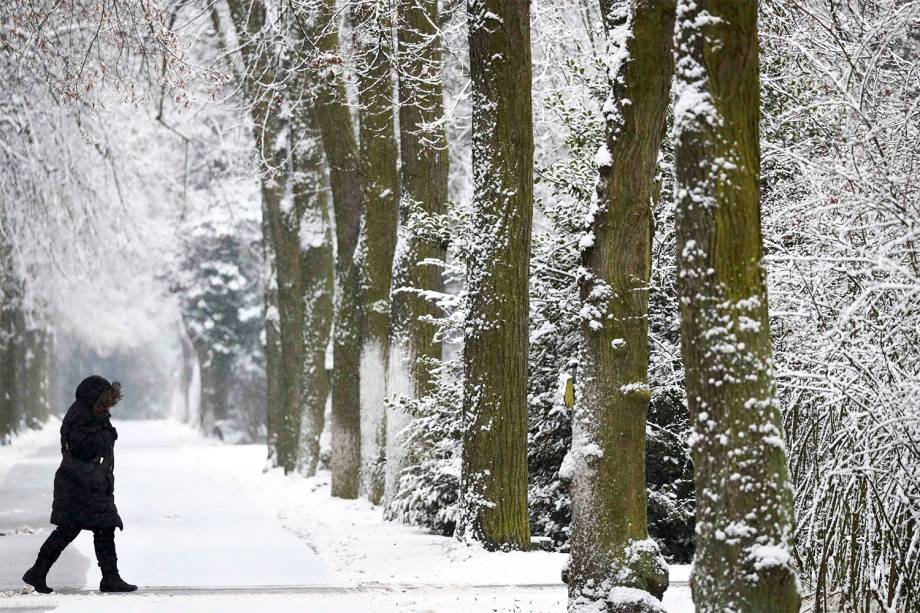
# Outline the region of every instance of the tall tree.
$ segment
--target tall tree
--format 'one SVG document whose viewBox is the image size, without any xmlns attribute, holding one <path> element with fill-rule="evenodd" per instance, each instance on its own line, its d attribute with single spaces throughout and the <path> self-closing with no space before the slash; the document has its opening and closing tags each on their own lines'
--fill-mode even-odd
<svg viewBox="0 0 920 613">
<path fill-rule="evenodd" d="M 528 283 L 533 195 L 533 140 L 532 125 L 530 22 L 529 2 L 522 0 L 469 0 L 468 9 L 472 110 L 473 220 L 467 267 L 468 314 L 464 342 L 464 425 L 461 491 L 464 507 L 460 536 L 481 541 L 486 548 L 528 549 L 530 540 L 527 500 L 527 429 Z"/>
<path fill-rule="evenodd" d="M 325 408 L 330 389 L 330 378 L 326 366 L 326 356 L 333 320 L 333 261 L 332 228 L 327 192 L 326 168 L 321 138 L 313 102 L 308 93 L 312 76 L 309 68 L 312 55 L 310 43 L 294 12 L 286 12 L 283 19 L 292 25 L 285 28 L 292 54 L 290 72 L 286 90 L 290 106 L 292 147 L 291 154 L 292 183 L 291 206 L 292 222 L 290 226 L 296 236 L 296 246 L 292 251 L 298 255 L 299 291 L 298 315 L 302 318 L 303 331 L 302 335 L 304 356 L 302 362 L 300 398 L 302 410 L 298 459 L 298 468 L 305 475 L 315 474 L 320 454 L 320 437 L 325 425 Z"/>
<path fill-rule="evenodd" d="M 333 320 L 333 253 L 331 233 L 332 229 L 328 204 L 323 156 L 319 137 L 311 110 L 302 106 L 293 123 L 297 144 L 292 153 L 292 167 L 294 171 L 293 205 L 295 218 L 299 220 L 297 230 L 303 323 L 304 359 L 302 363 L 302 420 L 298 460 L 299 471 L 307 475 L 315 474 L 320 455 L 320 437 L 324 428 L 326 404 L 330 389 L 329 375 L 326 366 L 326 356 Z"/>
<path fill-rule="evenodd" d="M 301 95 L 287 79 L 291 59 L 283 60 L 270 40 L 265 3 L 228 0 L 232 20 L 240 41 L 245 71 L 243 89 L 250 112 L 256 146 L 262 167 L 262 192 L 265 235 L 275 277 L 268 290 L 269 312 L 266 318 L 268 351 L 280 346 L 280 355 L 269 357 L 269 399 L 268 418 L 270 451 L 279 465 L 289 472 L 300 465 L 307 474 L 314 472 L 318 457 L 318 439 L 323 427 L 322 410 L 326 398 L 318 399 L 325 388 L 324 339 L 328 337 L 331 249 L 327 239 L 326 205 L 322 190 L 324 172 L 321 155 L 312 148 L 308 138 L 313 117 L 306 104 L 295 104 Z M 300 145 L 295 152 L 291 142 L 296 138 Z M 306 443 L 301 457 L 302 440 Z"/>
<path fill-rule="evenodd" d="M 695 604 L 700 611 L 799 611 L 798 582 L 791 563 L 790 542 L 793 532 L 794 512 L 773 369 L 760 220 L 760 96 L 757 3 L 728 0 L 680 0 L 677 12 L 677 93 L 675 113 L 677 188 L 677 244 L 682 345 L 688 403 L 694 428 L 691 446 L 695 470 L 697 507 L 696 558 L 691 582 Z"/>
<path fill-rule="evenodd" d="M 388 384 L 391 392 L 418 399 L 431 390 L 432 383 L 428 359 L 441 359 L 441 342 L 435 339 L 435 327 L 425 318 L 438 315 L 438 308 L 423 294 L 443 291 L 442 270 L 431 261 L 444 261 L 447 253 L 443 241 L 410 228 L 410 219 L 415 215 L 438 215 L 444 212 L 447 196 L 448 174 L 448 157 L 446 133 L 444 127 L 442 42 L 439 30 L 438 4 L 436 0 L 400 0 L 397 4 L 397 63 L 399 94 L 399 119 L 401 156 L 400 249 L 394 267 L 393 291 L 390 311 L 392 327 L 388 357 Z M 387 412 L 387 481 L 385 485 L 387 497 L 394 494 L 405 460 L 405 451 L 399 436 L 409 422 L 409 416 L 392 406 Z"/>
<path fill-rule="evenodd" d="M 351 5 L 353 52 L 357 77 L 359 132 L 359 152 L 366 182 L 366 208 L 362 239 L 364 243 L 362 251 L 364 321 L 361 352 L 362 476 L 362 491 L 372 502 L 379 503 L 383 496 L 386 428 L 384 402 L 387 395 L 386 363 L 390 328 L 389 301 L 397 230 L 399 187 L 397 163 L 398 157 L 394 116 L 394 77 L 392 67 L 393 10 L 390 3 L 377 0 L 355 0 Z"/>
<path fill-rule="evenodd" d="M 263 183 L 261 193 L 264 296 L 263 301 L 263 322 L 265 334 L 266 406 L 266 428 L 268 457 L 277 465 L 278 459 L 277 448 L 278 426 L 283 410 L 284 390 L 282 380 L 282 367 L 283 361 L 277 285 L 277 270 L 273 232 L 267 200 L 264 196 L 265 188 Z M 234 75 L 242 90 L 252 120 L 258 108 L 254 104 L 259 98 L 259 83 L 252 71 L 268 59 L 260 57 L 258 34 L 264 26 L 264 8 L 260 5 L 253 5 L 251 12 L 246 12 L 242 3 L 228 0 L 228 7 L 234 32 L 241 44 L 243 73 L 234 70 Z M 225 32 L 221 22 L 221 14 L 216 5 L 212 6 L 210 13 L 212 25 L 216 33 L 217 44 L 221 52 L 226 52 L 227 48 Z M 254 138 L 254 143 L 260 153 L 262 139 Z M 186 325 L 187 337 L 190 331 Z"/>
<path fill-rule="evenodd" d="M 668 585 L 668 570 L 655 542 L 648 538 L 645 460 L 645 434 L 650 395 L 648 380 L 648 289 L 650 277 L 656 166 L 664 128 L 673 71 L 672 49 L 675 4 L 665 0 L 632 0 L 629 5 L 601 0 L 602 16 L 611 46 L 610 93 L 605 107 L 606 141 L 597 154 L 599 175 L 593 219 L 582 242 L 581 296 L 590 317 L 582 319 L 582 346 L 571 447 L 566 464 L 571 473 L 572 516 L 571 553 L 568 584 L 571 603 L 605 599 L 613 586 L 635 587 L 661 598 Z"/>
<path fill-rule="evenodd" d="M 362 325 L 361 268 L 357 253 L 361 221 L 365 208 L 364 168 L 359 157 L 358 147 L 341 69 L 340 41 L 335 0 L 311 0 L 294 5 L 294 20 L 313 50 L 310 65 L 304 68 L 312 75 L 308 86 L 310 99 L 328 167 L 335 222 L 336 254 L 335 266 L 336 302 L 333 337 L 332 418 L 331 430 L 332 438 L 332 495 L 343 498 L 356 498 L 359 493 L 361 466 L 360 366 Z"/>
</svg>

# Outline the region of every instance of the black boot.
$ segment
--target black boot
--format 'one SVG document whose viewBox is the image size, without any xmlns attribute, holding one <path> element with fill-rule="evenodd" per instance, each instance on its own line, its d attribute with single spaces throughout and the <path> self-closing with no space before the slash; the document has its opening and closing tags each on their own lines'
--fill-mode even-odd
<svg viewBox="0 0 920 613">
<path fill-rule="evenodd" d="M 22 579 L 25 583 L 33 587 L 35 591 L 44 594 L 50 594 L 54 590 L 46 584 L 47 574 L 50 569 L 50 567 L 40 559 L 23 575 Z"/>
<path fill-rule="evenodd" d="M 62 527 L 57 527 L 49 536 L 41 547 L 34 565 L 23 575 L 22 580 L 40 593 L 48 594 L 54 590 L 47 585 L 47 574 L 67 545 L 75 539 L 80 530 L 76 528 Z"/>
<path fill-rule="evenodd" d="M 102 579 L 100 583 L 100 592 L 132 592 L 137 590 L 137 586 L 125 582 L 120 576 L 117 566 L 117 558 L 114 540 L 114 529 L 100 530 L 94 532 L 94 543 L 98 564 L 102 573 Z"/>
</svg>

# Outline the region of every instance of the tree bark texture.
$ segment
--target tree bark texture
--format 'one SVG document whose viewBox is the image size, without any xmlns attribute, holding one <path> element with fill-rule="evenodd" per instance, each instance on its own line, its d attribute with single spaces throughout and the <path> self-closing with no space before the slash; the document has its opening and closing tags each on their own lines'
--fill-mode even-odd
<svg viewBox="0 0 920 613">
<path fill-rule="evenodd" d="M 399 194 L 398 151 L 395 132 L 394 79 L 392 60 L 393 23 L 391 4 L 377 0 L 357 0 L 351 7 L 353 50 L 356 64 L 359 111 L 359 153 L 366 182 L 366 204 L 362 256 L 362 299 L 364 310 L 361 359 L 362 468 L 361 491 L 376 505 L 383 499 L 386 429 L 384 401 L 387 395 L 387 353 L 390 330 L 389 300 L 392 277 L 392 266 L 396 245 Z"/>
<path fill-rule="evenodd" d="M 479 541 L 487 548 L 528 549 L 530 540 L 527 500 L 527 377 L 529 304 L 528 285 L 531 238 L 533 178 L 530 23 L 529 2 L 522 0 L 469 0 L 468 13 L 472 100 L 473 228 L 467 265 L 468 309 L 463 355 L 464 373 L 464 424 L 461 492 L 464 507 L 459 536 Z"/>
<path fill-rule="evenodd" d="M 798 612 L 801 600 L 791 558 L 794 513 L 773 370 L 760 219 L 759 77 L 757 3 L 728 0 L 680 0 L 677 13 L 677 70 L 675 120 L 677 179 L 677 244 L 682 343 L 688 403 L 694 429 L 691 444 L 696 483 L 697 516 L 695 565 L 690 584 L 698 611 Z"/>
<path fill-rule="evenodd" d="M 585 600 L 605 600 L 612 586 L 643 589 L 660 599 L 668 585 L 668 571 L 655 543 L 648 539 L 645 461 L 645 433 L 650 394 L 648 379 L 648 289 L 651 266 L 651 245 L 657 161 L 664 130 L 673 70 L 672 49 L 675 3 L 656 0 L 631 0 L 627 16 L 603 2 L 605 26 L 612 29 L 619 17 L 626 16 L 626 38 L 611 43 L 616 65 L 610 67 L 610 94 L 605 108 L 606 140 L 597 157 L 599 174 L 595 210 L 582 251 L 581 297 L 590 315 L 582 321 L 582 346 L 571 450 L 567 459 L 572 470 L 572 532 L 568 587 L 571 607 Z"/>
<path fill-rule="evenodd" d="M 362 217 L 365 209 L 365 187 L 364 168 L 359 158 L 358 147 L 341 71 L 339 31 L 334 0 L 316 0 L 315 4 L 295 8 L 297 20 L 307 29 L 307 37 L 314 43 L 315 48 L 309 92 L 328 167 L 335 220 L 336 250 L 335 279 L 337 292 L 333 335 L 332 426 L 332 496 L 357 499 L 360 484 L 361 466 L 360 363 L 363 320 L 361 288 L 361 265 L 356 253 Z"/>
</svg>

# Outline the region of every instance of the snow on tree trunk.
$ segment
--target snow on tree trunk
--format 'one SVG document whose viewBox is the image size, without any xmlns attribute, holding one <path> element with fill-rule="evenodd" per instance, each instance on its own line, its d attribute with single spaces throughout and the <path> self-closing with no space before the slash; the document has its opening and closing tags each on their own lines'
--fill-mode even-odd
<svg viewBox="0 0 920 613">
<path fill-rule="evenodd" d="M 431 377 L 426 359 L 441 359 L 441 342 L 435 339 L 435 327 L 423 318 L 440 315 L 437 307 L 423 295 L 406 289 L 415 289 L 421 292 L 443 292 L 441 267 L 425 262 L 444 261 L 446 254 L 442 242 L 408 230 L 407 224 L 412 214 L 435 215 L 443 213 L 447 197 L 448 163 L 446 135 L 443 124 L 442 54 L 437 1 L 433 0 L 400 0 L 397 4 L 397 48 L 401 161 L 401 221 L 399 247 L 393 263 L 394 275 L 390 307 L 392 325 L 388 358 L 388 394 L 419 398 L 431 389 Z M 400 435 L 410 418 L 396 407 L 388 406 L 386 420 L 387 458 L 385 492 L 388 497 L 394 495 L 406 458 Z"/>
<path fill-rule="evenodd" d="M 487 548 L 528 549 L 530 541 L 527 495 L 527 427 L 528 281 L 533 195 L 533 145 L 531 87 L 530 3 L 506 0 L 470 0 L 468 14 L 472 100 L 473 228 L 467 263 L 468 309 L 464 339 L 464 410 L 461 494 L 464 508 L 457 534 L 462 538 L 479 541 Z"/>
<path fill-rule="evenodd" d="M 559 474 L 571 478 L 572 514 L 571 551 L 568 582 L 571 611 L 591 603 L 606 602 L 611 589 L 618 586 L 648 592 L 660 599 L 668 585 L 668 570 L 655 542 L 648 538 L 645 460 L 646 419 L 650 398 L 648 379 L 648 301 L 656 164 L 663 134 L 673 69 L 672 50 L 674 15 L 674 2 L 632 0 L 627 13 L 601 2 L 611 47 L 607 60 L 611 89 L 605 108 L 606 141 L 596 156 L 599 173 L 596 201 L 581 240 L 583 269 L 581 280 L 583 338 L 571 448 Z"/>
<path fill-rule="evenodd" d="M 360 369 L 362 324 L 361 271 L 358 249 L 361 220 L 365 205 L 365 183 L 351 116 L 340 66 L 339 31 L 334 0 L 317 0 L 316 4 L 295 6 L 295 20 L 308 29 L 306 39 L 315 44 L 315 56 L 310 67 L 312 103 L 328 167 L 335 219 L 336 253 L 335 269 L 336 297 L 333 337 L 332 409 L 331 416 L 332 475 L 331 494 L 343 498 L 357 498 L 359 492 L 361 461 Z"/>
<path fill-rule="evenodd" d="M 387 393 L 387 352 L 390 329 L 389 299 L 396 242 L 399 197 L 398 156 L 394 122 L 394 91 L 391 59 L 392 51 L 392 17 L 390 5 L 372 0 L 356 0 L 351 6 L 353 49 L 356 65 L 359 112 L 360 159 L 363 164 L 366 183 L 366 214 L 364 226 L 363 275 L 364 331 L 362 338 L 361 365 L 361 444 L 362 468 L 361 491 L 376 505 L 383 499 L 386 425 L 384 403 Z"/>
<path fill-rule="evenodd" d="M 696 554 L 691 584 L 697 611 L 799 611 L 800 597 L 797 578 L 792 566 L 793 503 L 774 379 L 760 221 L 759 77 L 757 3 L 728 0 L 680 0 L 677 12 L 677 77 L 674 128 L 676 138 L 678 267 L 682 341 L 688 403 L 694 430 L 690 443 L 695 467 L 697 509 Z"/>
<path fill-rule="evenodd" d="M 330 388 L 329 376 L 325 366 L 325 356 L 330 337 L 333 317 L 333 254 L 331 234 L 332 228 L 325 189 L 326 182 L 322 151 L 310 108 L 299 111 L 295 124 L 298 145 L 293 152 L 293 167 L 296 180 L 293 190 L 294 215 L 299 261 L 300 289 L 299 300 L 303 315 L 301 337 L 303 341 L 303 356 L 299 364 L 300 395 L 298 402 L 302 414 L 297 451 L 297 469 L 307 476 L 315 474 L 320 454 L 320 439 L 325 423 L 325 407 Z"/>
</svg>

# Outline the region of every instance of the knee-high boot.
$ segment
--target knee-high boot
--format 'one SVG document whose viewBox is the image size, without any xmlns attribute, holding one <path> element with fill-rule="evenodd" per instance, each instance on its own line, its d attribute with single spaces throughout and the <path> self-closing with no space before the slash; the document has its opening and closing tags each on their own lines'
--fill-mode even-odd
<svg viewBox="0 0 920 613">
<path fill-rule="evenodd" d="M 114 528 L 94 531 L 94 546 L 98 563 L 102 573 L 102 579 L 100 583 L 100 592 L 132 592 L 137 590 L 137 586 L 125 582 L 120 576 L 117 566 L 117 557 L 114 539 Z"/>
<path fill-rule="evenodd" d="M 25 583 L 32 586 L 38 592 L 47 594 L 54 592 L 47 584 L 47 575 L 50 569 L 57 560 L 63 551 L 76 537 L 80 533 L 80 528 L 58 526 L 49 536 L 40 548 L 35 564 L 21 577 Z"/>
</svg>

